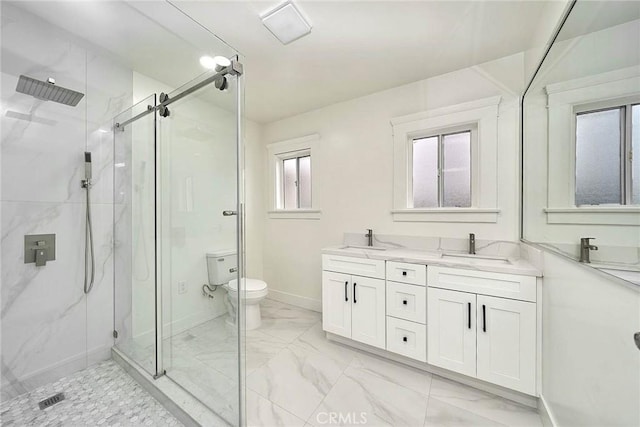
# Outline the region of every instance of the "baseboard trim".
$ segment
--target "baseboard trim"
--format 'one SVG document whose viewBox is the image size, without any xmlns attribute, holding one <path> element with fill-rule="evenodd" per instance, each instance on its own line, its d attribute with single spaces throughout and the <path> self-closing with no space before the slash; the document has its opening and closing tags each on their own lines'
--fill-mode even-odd
<svg viewBox="0 0 640 427">
<path fill-rule="evenodd" d="M 326 336 L 329 340 L 360 349 L 377 356 L 407 365 L 475 388 L 518 403 L 533 408 L 537 408 L 539 404 L 536 397 L 479 380 L 441 368 L 421 362 L 374 347 L 364 344 L 327 332 Z"/>
<path fill-rule="evenodd" d="M 281 291 L 269 289 L 269 293 L 267 298 L 277 301 L 292 305 L 314 311 L 318 312 L 322 312 L 322 301 L 289 293 Z"/>
<path fill-rule="evenodd" d="M 552 413 L 547 402 L 541 393 L 539 400 L 538 410 L 542 421 L 545 427 L 557 427 L 558 425 L 555 418 Z"/>
</svg>

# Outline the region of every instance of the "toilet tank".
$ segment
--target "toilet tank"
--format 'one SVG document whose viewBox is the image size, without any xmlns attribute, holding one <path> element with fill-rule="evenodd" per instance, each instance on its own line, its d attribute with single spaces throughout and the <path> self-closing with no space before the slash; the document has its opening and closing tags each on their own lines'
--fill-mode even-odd
<svg viewBox="0 0 640 427">
<path fill-rule="evenodd" d="M 223 285 L 227 283 L 231 280 L 237 277 L 237 272 L 230 272 L 231 269 L 237 269 L 237 255 L 235 250 L 229 249 L 230 250 L 225 250 L 213 252 L 206 255 L 209 284 L 214 285 Z"/>
</svg>

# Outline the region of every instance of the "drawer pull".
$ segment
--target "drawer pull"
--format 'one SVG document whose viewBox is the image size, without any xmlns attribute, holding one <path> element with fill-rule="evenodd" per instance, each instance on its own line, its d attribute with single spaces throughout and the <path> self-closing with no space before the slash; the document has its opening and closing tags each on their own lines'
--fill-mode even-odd
<svg viewBox="0 0 640 427">
<path fill-rule="evenodd" d="M 354 304 L 357 303 L 356 296 L 356 285 L 357 285 L 354 281 L 353 288 L 353 302 Z"/>
<path fill-rule="evenodd" d="M 402 301 L 403 305 L 407 305 L 408 303 L 408 302 L 406 299 Z"/>
<path fill-rule="evenodd" d="M 472 303 L 468 302 L 468 329 L 471 329 L 471 304 Z"/>
<path fill-rule="evenodd" d="M 484 305 L 482 306 L 483 318 L 483 332 L 486 332 L 486 306 Z"/>
<path fill-rule="evenodd" d="M 402 271 L 402 275 L 405 276 L 407 276 L 407 271 Z"/>
<path fill-rule="evenodd" d="M 403 336 L 403 342 L 407 342 L 408 340 L 409 339 L 405 336 Z"/>
<path fill-rule="evenodd" d="M 348 302 L 348 281 L 345 281 L 345 301 Z"/>
</svg>

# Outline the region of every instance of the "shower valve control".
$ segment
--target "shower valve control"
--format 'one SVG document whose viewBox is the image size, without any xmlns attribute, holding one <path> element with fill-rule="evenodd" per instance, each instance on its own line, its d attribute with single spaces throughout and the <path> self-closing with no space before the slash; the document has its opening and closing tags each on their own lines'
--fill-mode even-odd
<svg viewBox="0 0 640 427">
<path fill-rule="evenodd" d="M 24 263 L 35 263 L 37 267 L 45 266 L 47 261 L 55 260 L 55 234 L 43 234 L 39 235 L 25 235 L 24 248 Z"/>
</svg>

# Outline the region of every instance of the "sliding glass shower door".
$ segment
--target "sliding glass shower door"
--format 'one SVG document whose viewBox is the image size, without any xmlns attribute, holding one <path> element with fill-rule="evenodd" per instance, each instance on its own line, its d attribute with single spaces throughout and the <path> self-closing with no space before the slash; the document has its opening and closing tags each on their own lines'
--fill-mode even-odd
<svg viewBox="0 0 640 427">
<path fill-rule="evenodd" d="M 244 307 L 241 303 L 244 287 L 240 278 L 244 269 L 242 226 L 242 164 L 239 77 L 232 65 L 219 72 L 211 71 L 168 94 L 153 95 L 116 117 L 114 125 L 115 157 L 114 161 L 115 237 L 114 329 L 115 347 L 125 356 L 156 378 L 165 375 L 207 406 L 225 422 L 235 426 L 241 423 L 242 360 Z M 237 291 L 227 293 L 227 284 L 234 279 L 238 280 Z"/>
<path fill-rule="evenodd" d="M 230 313 L 235 313 L 238 303 L 230 298 L 222 283 L 238 277 L 239 224 L 237 215 L 223 215 L 223 211 L 237 212 L 239 208 L 238 187 L 238 103 L 236 77 L 228 76 L 170 103 L 167 117 L 159 117 L 158 138 L 160 162 L 159 229 L 161 244 L 159 263 L 161 267 L 163 340 L 163 364 L 167 376 L 187 390 L 230 424 L 238 425 L 238 400 L 240 359 L 238 327 Z M 168 94 L 168 100 L 175 99 L 210 78 L 213 73 L 208 73 Z M 208 269 L 213 262 L 216 269 Z"/>
</svg>

